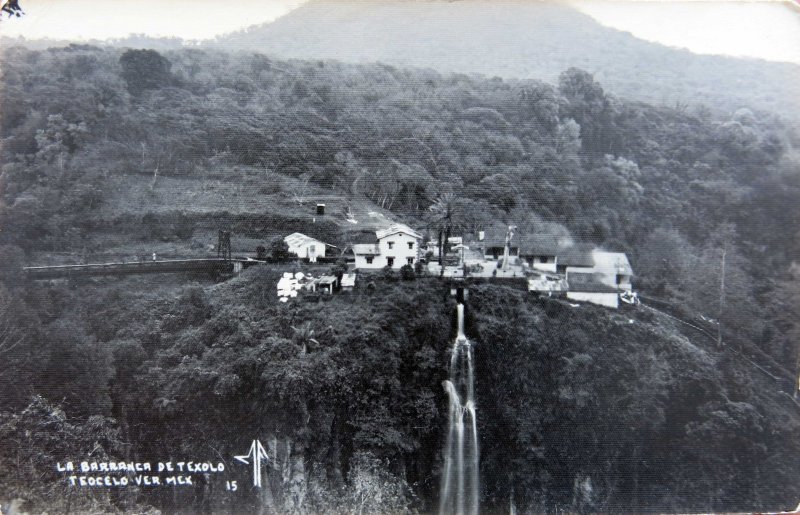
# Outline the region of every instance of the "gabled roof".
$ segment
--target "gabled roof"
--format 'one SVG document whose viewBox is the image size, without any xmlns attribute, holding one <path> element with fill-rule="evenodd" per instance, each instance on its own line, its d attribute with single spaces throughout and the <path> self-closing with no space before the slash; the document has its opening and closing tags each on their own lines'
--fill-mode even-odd
<svg viewBox="0 0 800 515">
<path fill-rule="evenodd" d="M 617 289 L 604 283 L 593 273 L 569 273 L 567 281 L 568 283 L 568 288 L 570 292 L 599 293 L 617 293 Z"/>
<path fill-rule="evenodd" d="M 398 233 L 401 233 L 409 235 L 417 239 L 422 239 L 422 235 L 415 231 L 409 227 L 403 224 L 395 223 L 384 229 L 377 230 L 376 235 L 379 240 Z"/>
<path fill-rule="evenodd" d="M 355 244 L 351 246 L 355 255 L 379 255 L 380 253 L 377 244 Z"/>
<path fill-rule="evenodd" d="M 360 230 L 362 231 L 352 232 L 348 233 L 347 237 L 347 241 L 352 244 L 367 244 L 365 243 L 376 244 L 376 239 L 375 232 L 368 230 Z"/>
<path fill-rule="evenodd" d="M 324 244 L 324 242 L 298 232 L 295 232 L 285 237 L 284 240 L 290 247 L 294 247 L 309 244 L 318 244 L 316 243 Z"/>
<path fill-rule="evenodd" d="M 612 271 L 617 274 L 628 275 L 632 275 L 633 273 L 632 268 L 625 253 L 617 252 L 611 252 L 600 250 L 595 250 L 593 253 L 595 268 L 599 270 Z"/>
<path fill-rule="evenodd" d="M 587 244 L 576 244 L 560 251 L 557 256 L 559 265 L 586 267 L 594 267 L 593 251 L 594 249 L 593 245 Z"/>
<path fill-rule="evenodd" d="M 477 242 L 484 247 L 482 248 L 500 247 L 504 247 L 505 243 L 508 226 L 499 223 L 495 223 L 483 230 L 484 234 L 484 240 Z M 515 232 L 511 241 L 510 247 L 514 248 L 519 247 L 520 237 L 519 233 Z"/>
<path fill-rule="evenodd" d="M 545 234 L 529 235 L 522 237 L 519 246 L 521 255 L 538 256 L 557 256 L 559 251 L 558 241 L 554 236 Z"/>
</svg>

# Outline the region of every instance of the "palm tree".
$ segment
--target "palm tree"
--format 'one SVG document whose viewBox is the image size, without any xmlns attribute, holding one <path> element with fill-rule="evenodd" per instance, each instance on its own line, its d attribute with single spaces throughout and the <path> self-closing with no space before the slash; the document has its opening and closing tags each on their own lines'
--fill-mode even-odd
<svg viewBox="0 0 800 515">
<path fill-rule="evenodd" d="M 315 331 L 312 326 L 311 322 L 306 322 L 298 327 L 290 326 L 293 333 L 293 340 L 302 347 L 301 354 L 307 354 L 308 342 L 318 345 L 319 342 L 313 338 Z"/>
<path fill-rule="evenodd" d="M 443 266 L 445 256 L 447 249 L 447 242 L 453 232 L 460 229 L 463 223 L 463 215 L 458 202 L 458 198 L 453 192 L 445 192 L 439 196 L 429 208 L 430 213 L 429 226 L 437 232 L 439 253 L 439 264 Z"/>
</svg>

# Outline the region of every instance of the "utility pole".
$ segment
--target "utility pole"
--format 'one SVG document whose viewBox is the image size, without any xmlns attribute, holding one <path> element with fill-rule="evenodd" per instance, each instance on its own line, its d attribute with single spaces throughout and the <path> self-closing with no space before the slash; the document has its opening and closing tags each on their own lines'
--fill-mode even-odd
<svg viewBox="0 0 800 515">
<path fill-rule="evenodd" d="M 509 266 L 510 248 L 511 239 L 513 238 L 514 233 L 513 231 L 518 227 L 514 225 L 509 225 L 507 231 L 505 242 L 503 263 L 502 270 L 508 270 Z"/>
<path fill-rule="evenodd" d="M 722 334 L 721 330 L 722 326 L 722 317 L 724 309 L 725 295 L 725 271 L 727 247 L 727 238 L 723 243 L 721 259 L 721 270 L 720 287 L 719 310 L 717 316 L 717 346 L 722 348 Z"/>
</svg>

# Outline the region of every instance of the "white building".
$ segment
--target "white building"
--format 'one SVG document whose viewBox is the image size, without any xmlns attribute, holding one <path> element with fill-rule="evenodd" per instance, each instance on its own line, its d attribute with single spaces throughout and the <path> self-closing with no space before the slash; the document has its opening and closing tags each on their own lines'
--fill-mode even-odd
<svg viewBox="0 0 800 515">
<path fill-rule="evenodd" d="M 550 235 L 525 235 L 521 240 L 519 251 L 520 258 L 529 266 L 534 269 L 540 271 L 553 273 L 557 272 L 559 246 L 556 238 Z"/>
<path fill-rule="evenodd" d="M 343 291 L 350 291 L 354 290 L 356 281 L 356 273 L 346 274 L 342 276 L 341 283 L 341 287 Z"/>
<path fill-rule="evenodd" d="M 567 298 L 573 300 L 587 302 L 613 308 L 618 308 L 619 302 L 619 290 L 615 287 L 606 284 L 599 273 L 594 273 L 572 272 L 567 279 L 568 287 Z"/>
<path fill-rule="evenodd" d="M 547 273 L 539 271 L 528 276 L 528 291 L 535 292 L 541 294 L 545 294 L 549 296 L 555 293 L 568 292 L 568 285 L 565 279 L 559 275 Z"/>
<path fill-rule="evenodd" d="M 599 275 L 601 282 L 610 286 L 623 290 L 631 290 L 631 278 L 633 274 L 632 268 L 625 253 L 616 252 L 610 252 L 598 250 L 593 251 L 594 269 L 594 273 Z"/>
<path fill-rule="evenodd" d="M 598 282 L 620 290 L 631 290 L 632 269 L 626 254 L 618 252 L 610 252 L 597 249 L 590 249 L 582 245 L 575 245 L 559 254 L 557 261 L 557 271 L 566 275 L 568 281 L 571 274 L 592 274 Z"/>
<path fill-rule="evenodd" d="M 289 252 L 295 254 L 302 259 L 307 259 L 314 263 L 318 257 L 325 257 L 326 253 L 326 244 L 309 236 L 296 232 L 285 237 L 284 240 L 287 243 Z"/>
<path fill-rule="evenodd" d="M 387 228 L 376 231 L 377 244 L 353 244 L 353 251 L 355 255 L 355 269 L 380 269 L 387 266 L 394 269 L 398 269 L 405 265 L 414 266 L 419 258 L 419 246 L 422 239 L 421 235 L 409 227 L 402 224 L 393 224 Z"/>
<path fill-rule="evenodd" d="M 564 273 L 568 286 L 568 299 L 589 302 L 609 307 L 617 308 L 619 303 L 619 293 L 632 290 L 631 281 L 633 271 L 625 253 L 611 252 L 576 245 L 558 255 L 557 268 L 559 272 Z"/>
</svg>

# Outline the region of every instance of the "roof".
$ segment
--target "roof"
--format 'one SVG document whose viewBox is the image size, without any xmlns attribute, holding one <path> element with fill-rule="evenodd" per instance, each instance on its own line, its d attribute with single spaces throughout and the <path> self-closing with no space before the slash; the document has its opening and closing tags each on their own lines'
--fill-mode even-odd
<svg viewBox="0 0 800 515">
<path fill-rule="evenodd" d="M 481 243 L 484 249 L 489 248 L 505 248 L 505 236 L 501 239 L 495 239 L 497 238 L 489 239 L 484 239 Z M 509 246 L 511 248 L 519 248 L 519 243 L 516 238 L 512 238 L 512 240 Z"/>
<path fill-rule="evenodd" d="M 506 237 L 508 226 L 496 223 L 483 230 L 484 234 L 484 239 L 479 242 L 484 248 L 495 247 L 504 247 L 505 245 Z M 520 236 L 518 232 L 514 230 L 514 234 L 511 240 L 511 247 L 519 247 Z"/>
<path fill-rule="evenodd" d="M 347 240 L 352 244 L 363 244 L 367 243 L 374 244 L 376 243 L 376 237 L 374 231 L 365 231 L 361 230 L 363 231 L 352 232 L 348 234 Z"/>
<path fill-rule="evenodd" d="M 542 234 L 538 235 L 527 235 L 521 238 L 519 245 L 521 254 L 525 255 L 550 256 L 554 256 L 558 255 L 559 247 L 557 239 L 551 235 Z"/>
<path fill-rule="evenodd" d="M 593 256 L 593 246 L 585 244 L 577 244 L 560 251 L 557 256 L 559 265 L 586 267 L 593 267 L 595 263 Z"/>
<path fill-rule="evenodd" d="M 611 252 L 600 250 L 595 250 L 593 253 L 594 265 L 597 270 L 612 271 L 617 274 L 628 275 L 632 275 L 633 273 L 632 268 L 625 253 L 617 252 Z"/>
<path fill-rule="evenodd" d="M 557 256 L 560 247 L 555 236 L 547 234 L 527 234 L 519 229 L 514 229 L 510 245 L 511 248 L 518 248 L 523 255 L 540 255 Z M 504 247 L 508 228 L 507 225 L 495 224 L 484 230 L 484 239 L 479 242 L 484 248 L 495 247 Z"/>
<path fill-rule="evenodd" d="M 335 284 L 337 280 L 337 277 L 332 275 L 326 275 L 321 277 L 317 280 L 317 284 Z"/>
<path fill-rule="evenodd" d="M 318 244 L 316 243 L 324 244 L 324 242 L 298 232 L 289 235 L 284 238 L 284 240 L 290 247 L 294 247 L 301 246 L 309 244 Z"/>
<path fill-rule="evenodd" d="M 352 245 L 354 255 L 379 255 L 380 253 L 378 248 L 376 244 L 356 244 Z"/>
<path fill-rule="evenodd" d="M 617 293 L 617 289 L 601 282 L 599 278 L 593 273 L 570 273 L 568 276 L 568 287 L 570 292 L 599 293 Z"/>
<path fill-rule="evenodd" d="M 411 236 L 418 239 L 422 239 L 422 235 L 415 231 L 409 227 L 403 224 L 395 223 L 384 229 L 377 230 L 376 235 L 379 240 L 398 233 L 403 233 Z"/>
<path fill-rule="evenodd" d="M 562 280 L 564 276 L 557 274 L 549 273 L 539 270 L 538 270 L 529 275 L 529 279 L 534 279 L 545 280 L 543 279 L 552 280 Z"/>
<path fill-rule="evenodd" d="M 341 280 L 341 285 L 344 287 L 351 286 L 355 286 L 356 276 L 355 274 L 344 274 Z"/>
</svg>

